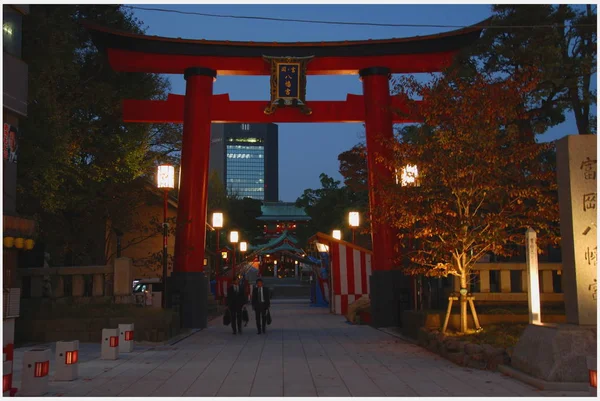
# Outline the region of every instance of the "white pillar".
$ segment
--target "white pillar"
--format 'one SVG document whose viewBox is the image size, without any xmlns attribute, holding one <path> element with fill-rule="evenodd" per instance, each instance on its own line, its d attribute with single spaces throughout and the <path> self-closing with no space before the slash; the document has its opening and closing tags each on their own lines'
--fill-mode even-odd
<svg viewBox="0 0 600 401">
<path fill-rule="evenodd" d="M 35 397 L 44 395 L 48 391 L 50 350 L 51 349 L 33 349 L 25 352 L 23 358 L 23 367 L 21 373 L 21 386 L 18 393 L 23 396 L 31 396 Z"/>
<path fill-rule="evenodd" d="M 128 353 L 133 351 L 134 343 L 133 339 L 134 333 L 134 324 L 133 323 L 129 324 L 118 324 L 119 338 L 119 352 Z"/>
<path fill-rule="evenodd" d="M 118 359 L 119 347 L 119 334 L 118 329 L 103 329 L 102 332 L 101 355 L 100 359 L 107 360 L 114 360 Z"/>
<path fill-rule="evenodd" d="M 596 373 L 596 376 L 597 374 L 597 358 L 594 356 L 587 356 L 586 359 L 587 367 L 590 372 L 590 376 L 592 371 Z M 590 396 L 595 397 L 597 397 L 597 376 L 596 377 L 596 387 L 592 387 L 592 378 L 590 377 L 590 383 L 588 384 L 589 388 L 589 392 Z"/>
<path fill-rule="evenodd" d="M 529 317 L 529 324 L 541 324 L 541 311 L 540 300 L 539 277 L 538 265 L 537 244 L 537 234 L 530 226 L 526 233 L 527 262 L 528 284 L 528 295 Z"/>
<path fill-rule="evenodd" d="M 78 379 L 78 370 L 79 362 L 78 364 L 79 340 L 73 341 L 60 341 L 56 343 L 56 354 L 55 358 L 56 364 L 54 377 L 54 381 L 72 381 Z"/>
</svg>

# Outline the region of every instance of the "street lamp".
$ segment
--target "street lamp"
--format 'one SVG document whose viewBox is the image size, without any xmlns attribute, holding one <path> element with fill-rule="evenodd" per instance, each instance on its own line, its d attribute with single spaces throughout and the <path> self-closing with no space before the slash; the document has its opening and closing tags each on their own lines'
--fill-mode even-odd
<svg viewBox="0 0 600 401">
<path fill-rule="evenodd" d="M 212 225 L 215 229 L 216 233 L 216 250 L 218 253 L 219 249 L 219 245 L 220 235 L 219 229 L 223 227 L 223 213 L 219 212 L 214 212 L 212 215 Z M 216 257 L 215 263 L 216 261 L 215 275 L 218 275 L 220 272 L 220 259 Z"/>
<path fill-rule="evenodd" d="M 235 272 L 236 252 L 236 243 L 238 243 L 239 239 L 239 235 L 238 231 L 231 231 L 229 240 L 233 245 L 232 269 L 232 278 L 235 279 Z"/>
<path fill-rule="evenodd" d="M 274 260 L 274 277 L 277 278 L 277 267 L 278 261 L 276 260 Z"/>
<path fill-rule="evenodd" d="M 403 186 L 419 186 L 419 178 L 418 169 L 416 165 L 410 165 L 410 164 L 401 168 L 400 178 L 398 178 L 398 174 L 396 174 L 396 184 L 400 183 L 402 187 Z"/>
<path fill-rule="evenodd" d="M 358 228 L 360 219 L 359 216 L 359 212 L 351 211 L 353 212 L 349 212 L 349 225 L 351 226 L 353 235 L 352 243 L 354 244 L 355 242 L 355 231 L 357 226 Z"/>
<path fill-rule="evenodd" d="M 241 242 L 240 243 L 240 251 L 242 254 L 242 263 L 244 257 L 243 253 L 247 251 L 248 247 L 248 246 L 247 242 L 243 241 Z"/>
<path fill-rule="evenodd" d="M 170 165 L 159 165 L 157 168 L 157 186 L 159 189 L 163 189 L 164 198 L 163 207 L 163 263 L 162 280 L 163 284 L 162 307 L 166 308 L 166 286 L 167 276 L 168 254 L 167 246 L 168 238 L 167 207 L 168 209 L 168 191 L 174 188 L 174 176 L 175 174 L 174 167 Z"/>
<path fill-rule="evenodd" d="M 334 236 L 332 237 L 338 240 L 341 240 L 341 230 L 335 229 L 337 230 L 333 230 L 332 236 Z"/>
</svg>

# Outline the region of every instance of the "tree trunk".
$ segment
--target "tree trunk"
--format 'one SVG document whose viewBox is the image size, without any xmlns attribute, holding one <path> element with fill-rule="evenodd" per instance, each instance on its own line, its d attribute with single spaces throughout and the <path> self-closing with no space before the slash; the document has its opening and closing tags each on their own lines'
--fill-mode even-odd
<svg viewBox="0 0 600 401">
<path fill-rule="evenodd" d="M 460 297 L 460 332 L 465 333 L 468 327 L 467 312 L 467 294 L 461 294 Z M 460 285 L 461 289 L 467 288 L 467 277 L 466 272 L 467 271 L 463 270 L 460 277 Z"/>
</svg>

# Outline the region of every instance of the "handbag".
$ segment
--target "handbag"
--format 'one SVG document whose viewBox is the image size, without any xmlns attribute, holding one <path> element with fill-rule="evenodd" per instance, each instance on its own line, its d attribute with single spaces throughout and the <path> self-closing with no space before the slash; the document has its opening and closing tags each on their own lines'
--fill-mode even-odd
<svg viewBox="0 0 600 401">
<path fill-rule="evenodd" d="M 244 326 L 248 326 L 247 325 L 249 321 L 249 315 L 246 307 L 244 307 L 242 313 L 242 319 L 244 322 Z"/>
<path fill-rule="evenodd" d="M 266 321 L 267 325 L 271 325 L 272 321 L 271 315 L 270 313 L 270 309 L 267 309 L 266 317 Z"/>
<path fill-rule="evenodd" d="M 223 318 L 223 325 L 227 326 L 230 325 L 231 321 L 231 314 L 229 309 L 226 309 Z"/>
</svg>

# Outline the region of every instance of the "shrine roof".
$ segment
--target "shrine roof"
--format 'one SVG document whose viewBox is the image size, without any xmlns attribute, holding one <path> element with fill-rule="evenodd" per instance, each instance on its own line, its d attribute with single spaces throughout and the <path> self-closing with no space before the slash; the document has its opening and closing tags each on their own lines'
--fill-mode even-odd
<svg viewBox="0 0 600 401">
<path fill-rule="evenodd" d="M 264 221 L 307 221 L 311 219 L 310 217 L 306 215 L 305 211 L 301 208 L 296 207 L 294 203 L 288 202 L 264 202 L 261 207 L 262 215 L 256 218 L 257 220 Z"/>
<path fill-rule="evenodd" d="M 299 57 L 309 56 L 322 57 L 347 57 L 437 53 L 455 51 L 472 43 L 479 38 L 484 26 L 488 23 L 489 19 L 472 26 L 452 31 L 430 35 L 388 39 L 343 41 L 303 42 L 263 42 L 241 41 L 217 41 L 213 40 L 172 38 L 131 33 L 96 24 L 88 21 L 82 23 L 90 32 L 95 45 L 100 49 L 119 49 L 145 53 L 198 56 L 237 57 L 260 57 L 265 56 L 284 57 L 288 56 Z"/>
</svg>

